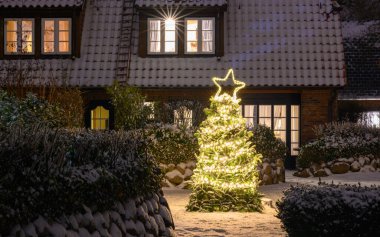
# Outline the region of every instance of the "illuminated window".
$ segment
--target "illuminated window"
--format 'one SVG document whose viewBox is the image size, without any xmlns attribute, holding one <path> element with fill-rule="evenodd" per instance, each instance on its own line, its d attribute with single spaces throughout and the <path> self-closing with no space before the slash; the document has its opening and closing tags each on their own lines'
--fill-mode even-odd
<svg viewBox="0 0 380 237">
<path fill-rule="evenodd" d="M 185 52 L 188 54 L 196 53 L 197 54 L 209 54 L 215 52 L 215 43 L 214 36 L 215 38 L 214 22 L 214 18 L 193 18 L 191 19 L 185 19 L 186 34 L 185 35 Z"/>
<path fill-rule="evenodd" d="M 42 19 L 42 52 L 45 54 L 69 54 L 71 51 L 71 19 L 48 19 Z"/>
<path fill-rule="evenodd" d="M 286 142 L 286 105 L 274 105 L 273 108 L 274 112 L 273 117 L 273 130 L 276 137 L 281 139 L 282 141 Z"/>
<path fill-rule="evenodd" d="M 272 128 L 272 121 L 271 123 L 272 116 L 272 106 L 270 105 L 259 105 L 259 123 L 260 125 L 264 125 L 270 128 Z"/>
<path fill-rule="evenodd" d="M 300 115 L 299 106 L 297 105 L 292 105 L 291 108 L 291 155 L 294 156 L 299 154 L 299 150 L 298 152 L 300 140 L 299 136 L 300 132 Z"/>
<path fill-rule="evenodd" d="M 109 110 L 106 109 L 102 106 L 97 106 L 95 109 L 91 110 L 91 129 L 102 130 L 109 129 Z"/>
<path fill-rule="evenodd" d="M 370 112 L 366 112 L 362 113 L 360 120 L 359 118 L 359 123 L 369 126 L 380 127 L 380 112 L 378 111 L 368 111 Z"/>
<path fill-rule="evenodd" d="M 5 19 L 4 23 L 5 39 L 5 54 L 34 54 L 34 19 Z"/>
<path fill-rule="evenodd" d="M 153 120 L 155 118 L 154 111 L 154 102 L 144 102 L 144 106 L 149 110 L 149 113 L 147 117 L 148 119 Z"/>
<path fill-rule="evenodd" d="M 257 124 L 257 105 L 244 105 L 244 112 L 243 116 L 246 120 L 246 125 L 248 128 L 255 127 Z"/>
<path fill-rule="evenodd" d="M 174 124 L 176 124 L 178 126 L 183 126 L 188 128 L 192 126 L 192 110 L 191 110 L 184 106 L 181 106 L 179 109 L 175 110 L 174 111 Z"/>
<path fill-rule="evenodd" d="M 173 19 L 159 20 L 161 19 L 148 19 L 148 54 L 160 54 L 164 53 L 168 54 L 172 54 L 177 52 L 177 44 L 176 25 L 176 21 Z"/>
</svg>

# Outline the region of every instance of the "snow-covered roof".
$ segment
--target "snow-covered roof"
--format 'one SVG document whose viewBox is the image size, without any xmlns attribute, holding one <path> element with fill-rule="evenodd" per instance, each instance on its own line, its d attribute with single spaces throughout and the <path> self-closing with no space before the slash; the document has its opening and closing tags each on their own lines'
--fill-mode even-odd
<svg viewBox="0 0 380 237">
<path fill-rule="evenodd" d="M 227 0 L 136 0 L 136 5 L 140 7 L 148 7 L 167 6 L 217 6 L 222 6 L 227 4 Z"/>
<path fill-rule="evenodd" d="M 77 7 L 82 5 L 84 1 L 85 0 L 0 0 L 0 7 Z"/>
<path fill-rule="evenodd" d="M 216 57 L 206 58 L 138 58 L 136 46 L 132 58 L 129 83 L 137 86 L 148 87 L 190 87 L 199 86 L 204 87 L 213 86 L 211 77 L 216 76 L 223 77 L 229 68 L 234 68 L 236 77 L 251 86 L 341 86 L 345 85 L 344 66 L 344 55 L 342 41 L 342 32 L 338 15 L 331 14 L 331 0 L 230 0 L 225 15 L 224 55 L 219 61 Z M 138 45 L 138 31 L 135 29 L 134 46 Z"/>
</svg>

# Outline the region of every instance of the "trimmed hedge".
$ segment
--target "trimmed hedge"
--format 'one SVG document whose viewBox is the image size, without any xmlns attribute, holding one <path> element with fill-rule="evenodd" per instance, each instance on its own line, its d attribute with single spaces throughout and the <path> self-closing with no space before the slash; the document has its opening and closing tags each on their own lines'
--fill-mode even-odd
<svg viewBox="0 0 380 237">
<path fill-rule="evenodd" d="M 343 122 L 345 123 L 333 123 L 315 127 L 314 130 L 317 139 L 301 147 L 300 155 L 297 160 L 298 164 L 301 168 L 308 168 L 313 163 L 327 162 L 341 158 L 347 158 L 371 155 L 375 157 L 380 157 L 380 128 L 372 127 L 358 124 Z"/>
<path fill-rule="evenodd" d="M 29 127 L 15 126 L 0 132 L 0 233 L 7 233 L 10 227 L 20 223 L 27 223 L 35 219 L 40 215 L 50 219 L 57 218 L 65 214 L 71 214 L 83 211 L 83 205 L 90 207 L 96 211 L 109 210 L 118 201 L 124 201 L 128 198 L 132 198 L 159 191 L 161 177 L 159 168 L 147 154 L 146 141 L 137 132 L 109 131 L 104 132 L 98 131 L 53 129 L 43 126 L 33 126 Z"/>
<path fill-rule="evenodd" d="M 284 192 L 285 196 L 275 204 L 278 209 L 278 213 L 277 217 L 281 219 L 284 227 L 290 237 L 306 236 L 310 237 L 319 236 L 332 236 L 336 237 L 359 236 L 363 237 L 370 236 L 380 236 L 379 220 L 380 218 L 380 186 L 363 187 L 354 185 L 338 185 L 321 183 L 319 186 L 311 186 L 303 185 L 293 186 Z"/>
</svg>

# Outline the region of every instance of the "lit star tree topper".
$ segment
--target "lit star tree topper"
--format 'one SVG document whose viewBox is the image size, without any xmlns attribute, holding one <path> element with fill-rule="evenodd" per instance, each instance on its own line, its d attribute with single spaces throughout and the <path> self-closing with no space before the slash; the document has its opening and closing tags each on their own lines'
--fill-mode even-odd
<svg viewBox="0 0 380 237">
<path fill-rule="evenodd" d="M 200 148 L 197 157 L 197 166 L 192 177 L 191 182 L 192 191 L 187 209 L 190 211 L 259 211 L 262 209 L 260 195 L 257 190 L 258 182 L 258 172 L 257 167 L 261 160 L 261 155 L 256 152 L 250 141 L 252 138 L 252 133 L 246 129 L 245 119 L 242 117 L 240 109 L 240 99 L 237 98 L 238 91 L 244 87 L 246 83 L 236 80 L 232 69 L 230 69 L 225 78 L 219 78 L 215 77 L 212 79 L 218 88 L 217 93 L 210 99 L 211 103 L 209 108 L 205 109 L 207 117 L 201 124 L 196 134 Z M 235 87 L 232 96 L 226 93 L 222 93 L 222 88 L 219 83 L 230 79 L 231 78 Z"/>
</svg>

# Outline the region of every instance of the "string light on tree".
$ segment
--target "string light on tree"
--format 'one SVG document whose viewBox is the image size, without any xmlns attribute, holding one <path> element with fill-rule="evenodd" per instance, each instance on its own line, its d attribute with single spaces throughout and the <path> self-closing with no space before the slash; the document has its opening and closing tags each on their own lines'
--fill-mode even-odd
<svg viewBox="0 0 380 237">
<path fill-rule="evenodd" d="M 249 141 L 253 134 L 246 129 L 245 120 L 242 116 L 240 110 L 240 99 L 237 98 L 237 93 L 245 86 L 244 82 L 236 80 L 232 69 L 230 69 L 224 78 L 213 77 L 212 79 L 218 89 L 215 95 L 210 99 L 211 103 L 209 108 L 205 109 L 207 117 L 201 124 L 196 134 L 199 144 L 200 149 L 197 158 L 197 167 L 194 171 L 191 182 L 192 192 L 187 210 L 192 211 L 259 211 L 262 209 L 260 195 L 257 190 L 258 182 L 258 174 L 257 167 L 261 160 L 261 155 L 256 153 L 254 148 Z M 222 91 L 222 86 L 218 83 L 227 81 L 231 79 L 235 87 L 232 96 Z"/>
</svg>

